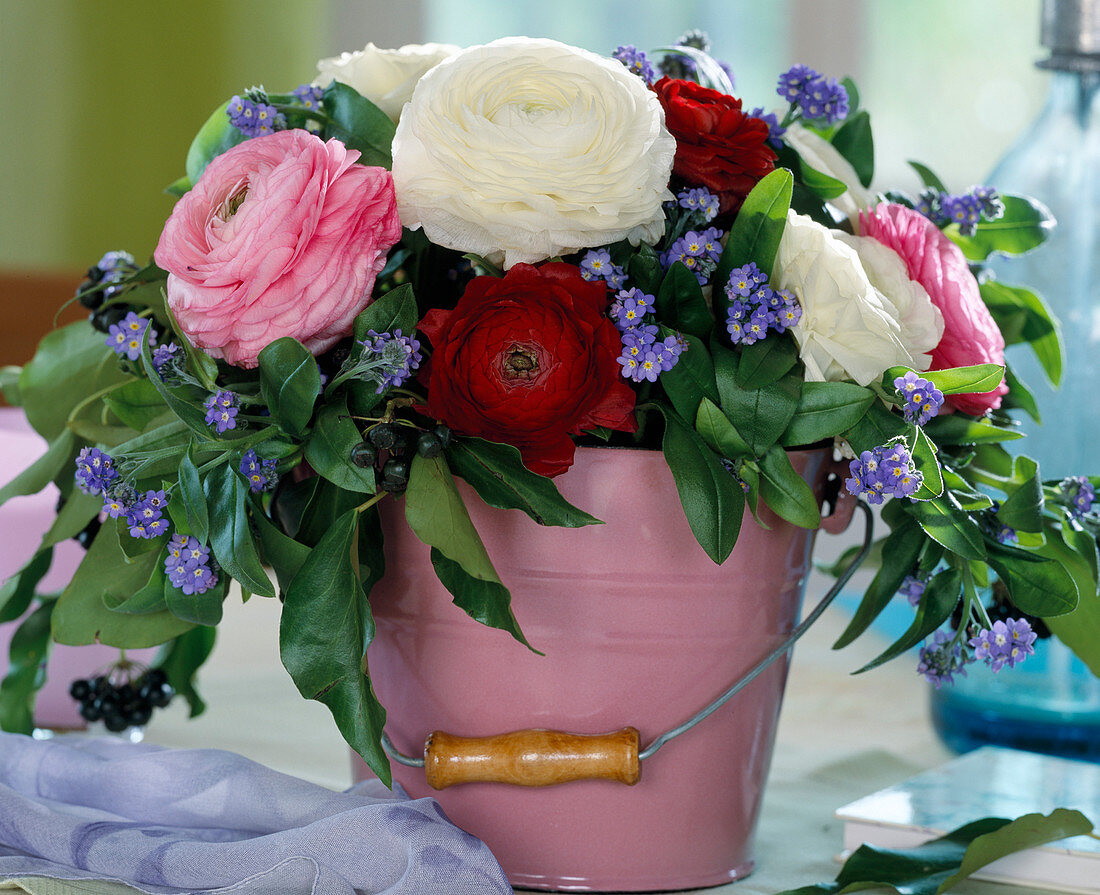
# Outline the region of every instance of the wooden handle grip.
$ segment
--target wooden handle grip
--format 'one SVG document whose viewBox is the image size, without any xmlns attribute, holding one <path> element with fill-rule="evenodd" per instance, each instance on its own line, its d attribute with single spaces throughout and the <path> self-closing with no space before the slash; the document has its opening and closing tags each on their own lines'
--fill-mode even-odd
<svg viewBox="0 0 1100 895">
<path fill-rule="evenodd" d="M 524 786 L 546 786 L 574 780 L 603 778 L 633 785 L 639 781 L 639 735 L 636 729 L 629 727 L 612 733 L 599 735 L 572 734 L 554 730 L 528 729 L 482 738 L 459 737 L 438 730 L 430 734 L 425 745 L 425 771 L 428 784 L 436 790 L 467 782 L 501 782 Z"/>
</svg>

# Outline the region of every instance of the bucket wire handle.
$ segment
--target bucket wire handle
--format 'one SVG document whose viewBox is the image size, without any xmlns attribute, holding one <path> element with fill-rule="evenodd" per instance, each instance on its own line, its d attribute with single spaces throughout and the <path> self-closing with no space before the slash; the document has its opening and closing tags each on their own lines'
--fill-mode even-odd
<svg viewBox="0 0 1100 895">
<path fill-rule="evenodd" d="M 639 751 L 639 732 L 631 726 L 609 734 L 587 735 L 537 729 L 522 730 L 488 737 L 459 737 L 437 730 L 428 736 L 422 759 L 399 752 L 384 732 L 381 741 L 386 753 L 400 765 L 425 768 L 427 782 L 435 789 L 472 781 L 503 782 L 527 786 L 546 786 L 571 780 L 601 778 L 633 785 L 640 779 L 639 763 L 655 754 L 666 743 L 691 729 L 728 702 L 775 661 L 787 653 L 832 602 L 869 554 L 873 538 L 873 517 L 869 506 L 861 500 L 856 504 L 865 515 L 865 530 L 861 549 L 817 605 L 785 639 L 712 702 L 679 725 L 663 733 Z"/>
</svg>

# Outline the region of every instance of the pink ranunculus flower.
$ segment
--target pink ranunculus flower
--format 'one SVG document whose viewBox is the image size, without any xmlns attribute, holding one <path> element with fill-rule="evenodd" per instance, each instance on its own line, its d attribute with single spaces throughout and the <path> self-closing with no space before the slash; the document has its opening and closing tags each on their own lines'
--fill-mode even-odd
<svg viewBox="0 0 1100 895">
<path fill-rule="evenodd" d="M 370 301 L 375 278 L 401 233 L 392 178 L 384 168 L 355 165 L 360 153 L 333 139 L 326 142 L 299 128 L 247 140 L 212 160 L 193 189 L 179 200 L 164 228 L 154 255 L 157 264 L 168 271 L 167 301 L 181 328 L 194 345 L 239 367 L 255 368 L 259 352 L 274 340 L 290 335 L 318 355 L 351 331 L 353 319 Z"/>
<path fill-rule="evenodd" d="M 897 252 L 905 262 L 909 276 L 927 291 L 933 303 L 944 315 L 944 334 L 938 345 L 932 350 L 932 370 L 985 363 L 1004 364 L 1004 338 L 981 298 L 978 286 L 960 249 L 940 232 L 938 227 L 918 212 L 897 204 L 880 203 L 876 208 L 860 212 L 860 234 L 872 237 Z M 1003 382 L 992 392 L 949 395 L 945 400 L 960 410 L 977 416 L 999 407 L 1009 387 Z"/>
</svg>

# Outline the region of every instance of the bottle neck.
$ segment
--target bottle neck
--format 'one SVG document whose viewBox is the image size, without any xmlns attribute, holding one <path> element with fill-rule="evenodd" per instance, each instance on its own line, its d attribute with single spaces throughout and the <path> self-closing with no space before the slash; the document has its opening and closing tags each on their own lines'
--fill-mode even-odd
<svg viewBox="0 0 1100 895">
<path fill-rule="evenodd" d="M 1058 69 L 1050 69 L 1051 78 L 1045 112 L 1060 114 L 1071 114 L 1078 119 L 1083 127 L 1087 127 L 1092 119 L 1100 120 L 1100 69 L 1093 71 L 1070 71 Z"/>
</svg>

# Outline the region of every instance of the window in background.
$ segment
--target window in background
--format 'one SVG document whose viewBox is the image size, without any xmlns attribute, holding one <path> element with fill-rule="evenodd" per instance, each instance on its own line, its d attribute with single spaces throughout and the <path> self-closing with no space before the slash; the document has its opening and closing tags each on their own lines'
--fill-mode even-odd
<svg viewBox="0 0 1100 895">
<path fill-rule="evenodd" d="M 1035 70 L 1032 62 L 1041 56 L 1038 37 L 1039 0 L 1001 0 L 997 3 L 961 3 L 956 0 L 772 0 L 682 0 L 673 5 L 661 0 L 559 0 L 553 5 L 537 0 L 421 0 L 418 15 L 424 32 L 420 39 L 470 45 L 512 34 L 551 37 L 607 55 L 619 44 L 632 43 L 643 50 L 668 43 L 690 28 L 703 28 L 711 37 L 714 55 L 732 64 L 737 90 L 747 105 L 776 106 L 775 82 L 779 73 L 799 61 L 834 76 L 850 75 L 857 81 L 875 126 L 879 164 L 875 185 L 917 187 L 917 179 L 904 163 L 908 158 L 926 162 L 957 190 L 983 180 L 1002 153 L 1038 109 L 1046 90 L 1046 75 Z"/>
</svg>

